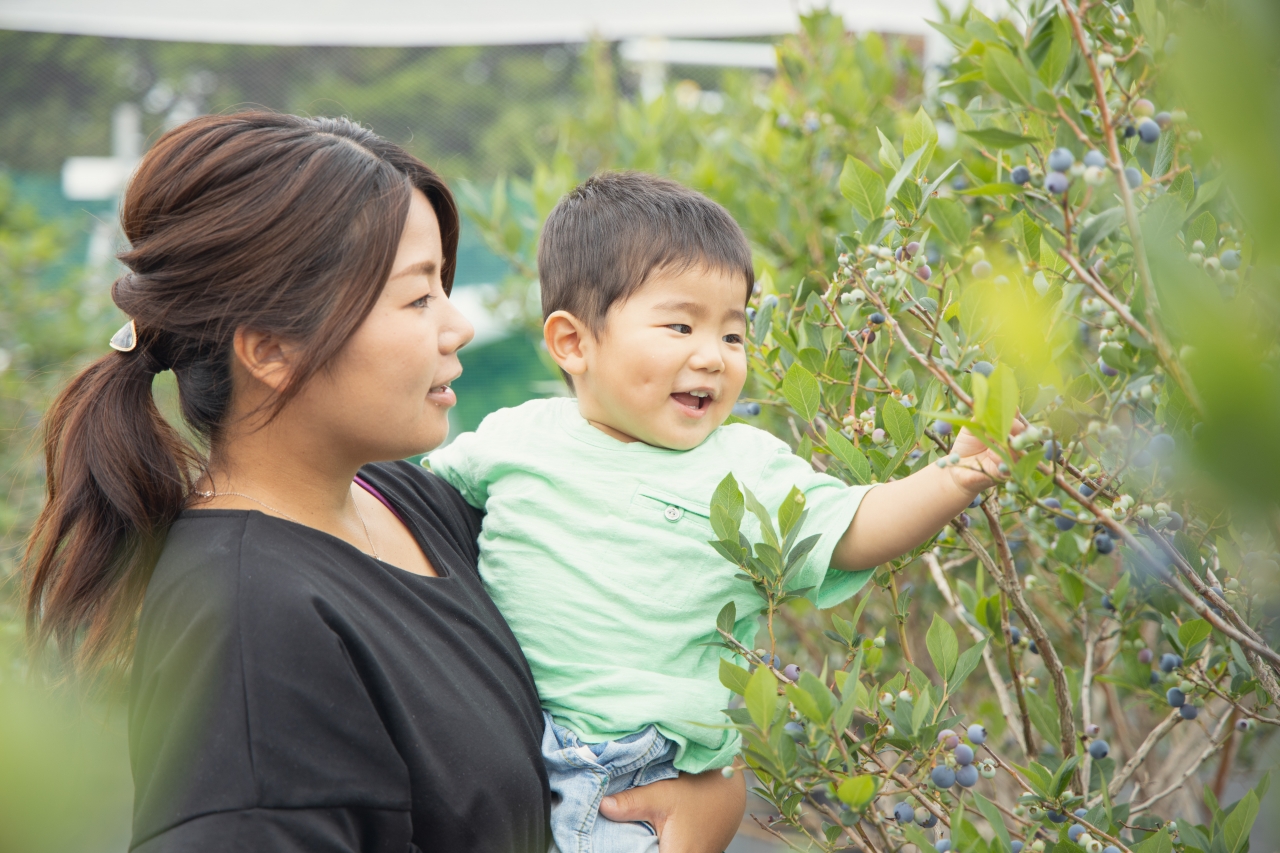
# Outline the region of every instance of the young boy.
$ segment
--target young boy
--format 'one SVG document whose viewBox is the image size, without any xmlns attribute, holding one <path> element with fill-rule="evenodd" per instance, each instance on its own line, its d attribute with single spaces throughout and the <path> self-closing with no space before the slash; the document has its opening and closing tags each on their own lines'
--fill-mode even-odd
<svg viewBox="0 0 1280 853">
<path fill-rule="evenodd" d="M 955 440 L 963 464 L 942 469 L 932 465 L 902 480 L 873 487 L 850 487 L 813 469 L 773 435 L 745 424 L 723 425 L 746 381 L 746 304 L 755 284 L 750 249 L 740 228 L 720 205 L 671 181 L 637 173 L 610 173 L 589 179 L 559 203 L 545 225 L 538 253 L 546 346 L 572 386 L 576 398 L 541 399 L 495 413 L 430 457 L 430 467 L 486 513 L 481 534 L 480 574 L 530 660 L 547 721 L 543 750 L 554 794 L 552 830 L 561 853 L 657 850 L 649 827 L 597 819 L 601 798 L 636 785 L 731 764 L 740 742 L 720 712 L 731 696 L 718 682 L 719 651 L 711 646 L 715 616 L 730 598 L 744 616 L 734 631 L 745 644 L 754 641 L 757 596 L 710 546 L 709 499 L 729 471 L 773 512 L 794 485 L 805 492 L 808 514 L 803 533 L 821 535 L 795 582 L 821 607 L 833 606 L 858 591 L 876 566 L 925 542 L 988 485 L 999 459 L 964 431 Z"/>
</svg>

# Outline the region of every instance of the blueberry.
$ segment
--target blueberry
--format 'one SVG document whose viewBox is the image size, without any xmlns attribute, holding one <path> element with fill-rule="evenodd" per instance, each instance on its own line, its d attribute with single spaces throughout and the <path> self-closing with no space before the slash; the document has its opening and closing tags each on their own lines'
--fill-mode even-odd
<svg viewBox="0 0 1280 853">
<path fill-rule="evenodd" d="M 1108 845 L 1104 847 L 1102 853 L 1121 853 L 1121 849 L 1113 845 Z"/>
<path fill-rule="evenodd" d="M 860 332 L 862 337 L 868 346 L 876 340 L 876 335 L 874 331 L 870 329 L 864 329 Z"/>
<path fill-rule="evenodd" d="M 1153 685 L 1160 683 L 1161 679 L 1159 672 L 1153 669 L 1150 673 L 1149 683 Z"/>
<path fill-rule="evenodd" d="M 990 262 L 984 259 L 978 261 L 972 265 L 971 272 L 976 278 L 983 279 L 990 277 L 993 271 L 993 268 Z"/>
<path fill-rule="evenodd" d="M 1080 824 L 1074 824 L 1069 828 L 1068 837 L 1072 842 L 1076 842 L 1080 836 L 1086 832 L 1086 828 Z"/>
<path fill-rule="evenodd" d="M 772 308 L 777 306 L 779 301 L 778 297 L 774 294 L 767 294 L 762 301 L 762 306 Z"/>
<path fill-rule="evenodd" d="M 1010 642 L 1014 645 L 1020 644 L 1022 635 L 1020 630 L 1016 627 L 1012 626 L 1010 628 Z"/>
<path fill-rule="evenodd" d="M 1093 740 L 1089 746 L 1089 754 L 1096 760 L 1100 760 L 1106 757 L 1109 753 L 1109 744 L 1104 740 Z"/>
<path fill-rule="evenodd" d="M 751 402 L 746 403 L 736 403 L 733 408 L 732 413 L 737 416 L 741 417 L 758 415 L 761 410 L 759 403 Z"/>
<path fill-rule="evenodd" d="M 985 377 L 991 375 L 995 368 L 990 362 L 984 361 L 978 361 L 973 364 L 972 369 L 973 371 L 981 374 Z"/>
<path fill-rule="evenodd" d="M 933 422 L 933 431 L 940 436 L 944 436 L 952 434 L 953 430 L 953 426 L 950 422 L 940 420 Z"/>
<path fill-rule="evenodd" d="M 1165 529 L 1176 531 L 1181 529 L 1184 525 L 1184 521 L 1182 517 L 1179 513 L 1171 511 L 1168 515 Z"/>
<path fill-rule="evenodd" d="M 894 809 L 894 817 L 900 823 L 911 823 L 914 819 L 914 808 L 905 802 L 899 802 Z"/>
<path fill-rule="evenodd" d="M 1114 549 L 1114 543 L 1111 537 L 1105 533 L 1101 533 L 1094 537 L 1094 547 L 1098 554 L 1104 555 L 1112 553 Z M 1104 597 L 1104 606 L 1109 610 L 1115 611 L 1114 605 L 1111 601 L 1110 596 Z"/>
<path fill-rule="evenodd" d="M 1047 174 L 1044 183 L 1044 189 L 1051 194 L 1060 195 L 1066 192 L 1069 186 L 1069 179 L 1064 173 L 1054 171 Z"/>
<path fill-rule="evenodd" d="M 1126 124 L 1123 129 L 1123 136 L 1127 139 L 1137 135 L 1137 129 L 1131 124 Z"/>
<path fill-rule="evenodd" d="M 1028 644 L 1028 651 L 1034 654 L 1039 654 L 1038 648 L 1035 642 L 1033 641 Z"/>
<path fill-rule="evenodd" d="M 937 852 L 938 853 L 948 853 L 951 849 L 951 843 L 950 839 L 943 838 L 935 841 L 934 846 Z"/>
<path fill-rule="evenodd" d="M 952 729 L 944 729 L 938 732 L 936 739 L 939 744 L 944 744 L 950 737 L 955 737 L 956 733 Z"/>
<path fill-rule="evenodd" d="M 933 768 L 930 778 L 934 785 L 940 789 L 948 789 L 954 785 L 956 780 L 956 774 L 954 770 L 944 765 L 939 765 Z"/>
<path fill-rule="evenodd" d="M 936 826 L 938 820 L 937 816 L 927 810 L 922 808 L 917 810 L 916 823 L 923 828 L 928 829 Z M 919 812 L 924 811 L 923 820 Z"/>
<path fill-rule="evenodd" d="M 1019 185 L 1024 185 L 1029 183 L 1031 177 L 1029 169 L 1025 166 L 1018 166 L 1013 168 L 1010 175 L 1012 182 Z"/>
<path fill-rule="evenodd" d="M 1085 735 L 1091 738 L 1096 738 L 1100 732 L 1100 727 L 1096 724 L 1087 725 L 1084 730 Z"/>
<path fill-rule="evenodd" d="M 1160 458 L 1172 453 L 1175 448 L 1175 442 L 1174 437 L 1166 433 L 1160 433 L 1152 437 L 1148 445 L 1149 452 L 1155 457 Z"/>
<path fill-rule="evenodd" d="M 917 275 L 923 280 L 930 280 L 932 272 L 928 264 L 923 264 L 917 270 Z"/>
<path fill-rule="evenodd" d="M 1220 258 L 1221 265 L 1224 270 L 1230 271 L 1239 269 L 1241 262 L 1241 256 L 1239 250 L 1227 250 L 1221 253 Z"/>
<path fill-rule="evenodd" d="M 1154 656 L 1152 650 L 1148 648 L 1143 648 L 1138 653 L 1137 657 L 1139 661 L 1144 664 L 1150 664 Z"/>
<path fill-rule="evenodd" d="M 1155 114 L 1154 119 L 1161 129 L 1165 129 L 1173 123 L 1173 117 L 1171 113 L 1167 111 L 1162 111 Z"/>
<path fill-rule="evenodd" d="M 1189 704 L 1185 704 L 1179 707 L 1179 711 L 1183 719 L 1190 720 L 1194 720 L 1198 715 L 1198 709 L 1196 706 Z"/>
<path fill-rule="evenodd" d="M 1087 484 L 1083 484 L 1080 488 L 1080 493 L 1085 497 L 1092 497 L 1095 493 L 1095 489 L 1091 486 Z"/>
<path fill-rule="evenodd" d="M 1086 153 L 1083 159 L 1084 166 L 1088 166 L 1102 168 L 1107 165 L 1106 157 L 1099 151 L 1095 149 Z"/>
<path fill-rule="evenodd" d="M 1138 134 L 1142 142 L 1149 144 L 1156 142 L 1159 138 L 1161 131 L 1159 124 L 1150 118 L 1142 120 L 1138 127 Z"/>
<path fill-rule="evenodd" d="M 1053 509 L 1061 509 L 1061 504 L 1058 499 L 1050 497 L 1043 500 L 1042 503 L 1045 507 Z"/>
<path fill-rule="evenodd" d="M 981 745 L 985 743 L 987 738 L 987 731 L 984 726 L 977 724 L 971 724 L 967 731 L 967 735 L 970 741 L 976 745 Z"/>
<path fill-rule="evenodd" d="M 1150 466 L 1154 460 L 1150 453 L 1146 450 L 1142 450 L 1135 454 L 1131 460 L 1133 467 L 1141 469 Z"/>
<path fill-rule="evenodd" d="M 1241 732 L 1246 732 L 1252 729 L 1252 720 L 1245 718 L 1236 720 L 1235 729 Z"/>
<path fill-rule="evenodd" d="M 773 655 L 770 663 L 774 669 L 782 669 L 782 662 L 779 656 Z"/>
<path fill-rule="evenodd" d="M 748 306 L 746 310 L 746 316 L 748 321 L 754 321 L 756 314 L 756 308 Z"/>
<path fill-rule="evenodd" d="M 1135 167 L 1127 167 L 1124 171 L 1125 179 L 1130 188 L 1137 188 L 1143 184 L 1143 177 L 1141 171 Z"/>
<path fill-rule="evenodd" d="M 1062 457 L 1062 446 L 1056 441 L 1050 440 L 1043 443 L 1043 456 L 1046 461 L 1053 461 Z"/>
<path fill-rule="evenodd" d="M 983 499 L 980 493 L 978 496 L 975 496 L 968 506 L 968 508 L 973 509 L 977 508 L 982 505 Z"/>
<path fill-rule="evenodd" d="M 958 764 L 962 766 L 967 766 L 973 763 L 974 757 L 974 751 L 968 744 L 960 744 L 955 748 L 954 753 L 955 758 Z"/>
<path fill-rule="evenodd" d="M 1048 818 L 1054 823 L 1064 823 L 1067 819 L 1067 815 L 1061 812 L 1055 811 L 1049 811 L 1047 814 Z"/>
<path fill-rule="evenodd" d="M 967 179 L 963 176 L 958 176 L 952 179 L 951 184 L 952 188 L 957 191 L 964 190 L 968 185 Z"/>
<path fill-rule="evenodd" d="M 806 737 L 803 725 L 795 721 L 791 721 L 784 725 L 784 732 L 794 740 L 798 742 L 805 741 Z"/>
<path fill-rule="evenodd" d="M 969 764 L 960 767 L 956 772 L 956 783 L 965 788 L 970 788 L 977 784 L 979 777 L 979 771 L 975 765 Z"/>
<path fill-rule="evenodd" d="M 1105 376 L 1112 377 L 1118 375 L 1119 371 L 1113 367 L 1100 360 L 1099 363 L 1099 369 Z"/>
<path fill-rule="evenodd" d="M 1057 148 L 1050 153 L 1047 159 L 1047 165 L 1049 170 L 1056 172 L 1064 172 L 1071 168 L 1075 161 L 1074 155 L 1070 150 L 1063 148 Z"/>
<path fill-rule="evenodd" d="M 1109 594 L 1104 594 L 1102 598 L 1102 605 L 1104 609 L 1111 612 L 1115 612 L 1116 609 L 1112 600 Z"/>
<path fill-rule="evenodd" d="M 1024 842 L 1020 840 L 1012 840 L 1012 853 L 1022 853 L 1024 846 Z"/>
<path fill-rule="evenodd" d="M 1170 687 L 1166 694 L 1167 701 L 1170 706 L 1177 708 L 1181 707 L 1185 704 L 1186 698 L 1182 690 L 1176 687 Z"/>
<path fill-rule="evenodd" d="M 1163 672 L 1167 673 L 1171 672 L 1182 665 L 1183 661 L 1181 657 L 1172 653 L 1166 653 L 1161 656 L 1160 663 L 1160 668 Z"/>
<path fill-rule="evenodd" d="M 1069 518 L 1062 516 L 1054 516 L 1054 523 L 1058 530 L 1065 532 L 1071 530 L 1076 526 L 1076 522 Z"/>
<path fill-rule="evenodd" d="M 874 325 L 879 325 L 885 323 L 885 316 L 879 312 L 875 312 L 868 316 L 868 322 Z"/>
<path fill-rule="evenodd" d="M 906 244 L 905 248 L 905 253 L 908 258 L 913 257 L 919 254 L 922 245 L 917 241 L 911 241 Z"/>
<path fill-rule="evenodd" d="M 794 663 L 792 664 L 788 664 L 783 670 L 784 677 L 793 682 L 798 680 L 800 673 L 800 667 Z"/>
</svg>

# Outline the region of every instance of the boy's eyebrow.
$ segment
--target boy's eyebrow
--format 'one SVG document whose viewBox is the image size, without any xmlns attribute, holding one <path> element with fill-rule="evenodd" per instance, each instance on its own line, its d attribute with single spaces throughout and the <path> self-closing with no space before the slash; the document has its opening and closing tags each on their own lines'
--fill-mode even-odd
<svg viewBox="0 0 1280 853">
<path fill-rule="evenodd" d="M 697 319 L 705 319 L 709 312 L 704 304 L 688 300 L 670 300 L 655 305 L 653 310 L 666 311 L 682 311 Z M 746 318 L 745 311 L 740 309 L 731 309 L 724 314 L 725 321 L 740 320 L 745 323 Z"/>
<path fill-rule="evenodd" d="M 429 259 L 412 265 L 390 276 L 389 280 L 408 275 L 418 274 L 428 276 L 432 275 L 437 269 L 437 264 L 435 260 Z"/>
</svg>

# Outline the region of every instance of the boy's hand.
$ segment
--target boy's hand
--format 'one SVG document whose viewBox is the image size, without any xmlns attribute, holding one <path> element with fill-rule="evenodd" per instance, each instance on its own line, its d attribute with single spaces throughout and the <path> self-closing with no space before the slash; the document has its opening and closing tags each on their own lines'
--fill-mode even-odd
<svg viewBox="0 0 1280 853">
<path fill-rule="evenodd" d="M 998 476 L 998 467 L 1003 461 L 999 455 L 988 447 L 966 428 L 961 428 L 952 445 L 952 453 L 960 456 L 960 463 L 947 467 L 957 485 L 964 490 L 974 495 L 983 490 L 990 487 Z M 1015 421 L 1011 430 L 1011 434 L 1019 434 L 1025 427 L 1021 422 Z"/>
</svg>

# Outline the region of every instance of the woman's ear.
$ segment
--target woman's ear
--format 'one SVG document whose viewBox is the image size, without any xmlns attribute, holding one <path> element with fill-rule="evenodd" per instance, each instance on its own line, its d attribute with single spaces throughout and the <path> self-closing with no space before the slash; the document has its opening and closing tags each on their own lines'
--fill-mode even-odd
<svg viewBox="0 0 1280 853">
<path fill-rule="evenodd" d="M 587 370 L 587 356 L 594 339 L 590 331 L 581 320 L 568 312 L 560 310 L 549 315 L 544 322 L 544 340 L 548 351 L 559 367 L 571 376 L 582 376 Z"/>
<path fill-rule="evenodd" d="M 292 374 L 294 349 L 272 334 L 243 328 L 239 328 L 235 333 L 233 340 L 233 349 L 237 361 L 242 369 L 256 380 L 274 391 L 281 391 Z"/>
</svg>

